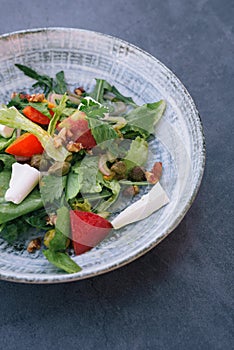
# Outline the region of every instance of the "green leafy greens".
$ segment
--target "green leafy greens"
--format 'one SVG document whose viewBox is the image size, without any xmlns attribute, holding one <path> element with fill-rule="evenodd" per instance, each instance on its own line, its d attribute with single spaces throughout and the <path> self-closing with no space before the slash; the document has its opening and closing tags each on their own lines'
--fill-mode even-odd
<svg viewBox="0 0 234 350">
<path fill-rule="evenodd" d="M 27 76 L 37 81 L 37 82 L 33 84 L 34 88 L 38 87 L 42 88 L 44 93 L 47 94 L 54 91 L 56 93 L 60 94 L 64 94 L 67 90 L 67 85 L 65 80 L 64 73 L 63 71 L 57 73 L 55 79 L 52 78 L 47 75 L 42 75 L 36 72 L 36 71 L 29 67 L 21 64 L 15 64 L 15 66 L 19 69 Z"/>
<path fill-rule="evenodd" d="M 16 138 L 16 131 L 9 139 L 0 137 L 0 235 L 11 244 L 35 227 L 42 235 L 46 232 L 44 243 L 46 247 L 43 251 L 44 256 L 55 266 L 68 273 L 78 273 L 81 269 L 69 255 L 72 236 L 70 218 L 71 210 L 76 210 L 96 213 L 105 217 L 109 212 L 119 210 L 120 202 L 129 201 L 130 197 L 124 198 L 126 189 L 132 190 L 137 186 L 145 186 L 149 184 L 144 177 L 138 179 L 130 175 L 136 166 L 144 170 L 148 157 L 148 139 L 155 134 L 155 126 L 162 116 L 167 104 L 163 100 L 138 106 L 131 97 L 124 96 L 117 88 L 103 79 L 96 79 L 95 87 L 91 93 L 83 92 L 77 96 L 69 91 L 63 71 L 58 72 L 54 78 L 47 75 L 41 75 L 31 68 L 20 64 L 15 64 L 23 73 L 35 81 L 33 87 L 42 89 L 47 98 L 55 103 L 52 116 L 48 101 L 36 102 L 31 102 L 27 94 L 14 94 L 9 104 L 0 106 L 0 124 L 31 133 L 37 137 L 45 151 L 45 155 L 36 155 L 35 167 L 39 167 L 37 163 L 44 164 L 41 171 L 41 179 L 39 185 L 18 205 L 5 201 L 5 193 L 9 186 L 12 164 L 17 160 L 12 156 L 3 152 Z M 31 106 L 50 119 L 47 130 L 46 125 L 40 126 L 27 118 L 21 113 L 26 106 Z M 86 137 L 87 145 L 83 141 Z"/>
</svg>

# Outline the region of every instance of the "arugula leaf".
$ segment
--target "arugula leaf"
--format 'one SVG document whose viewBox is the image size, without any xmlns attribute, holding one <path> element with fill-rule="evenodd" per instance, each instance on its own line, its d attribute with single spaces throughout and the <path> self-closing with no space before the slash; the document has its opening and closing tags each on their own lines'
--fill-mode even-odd
<svg viewBox="0 0 234 350">
<path fill-rule="evenodd" d="M 113 102 L 114 101 L 121 101 L 129 105 L 132 105 L 133 107 L 137 107 L 137 105 L 133 100 L 131 97 L 127 97 L 120 93 L 120 92 L 116 87 L 109 84 L 106 80 L 102 79 L 94 79 L 96 80 L 96 84 L 93 91 L 90 95 L 92 97 L 97 101 L 101 103 L 104 103 L 104 95 L 107 91 L 113 94 L 114 96 Z"/>
<path fill-rule="evenodd" d="M 0 225 L 0 236 L 6 241 L 11 244 L 12 244 L 15 242 L 19 235 L 19 227 L 16 222 L 11 222 L 13 223 L 8 223 L 8 225 L 4 224 Z"/>
<path fill-rule="evenodd" d="M 41 75 L 31 68 L 27 66 L 19 64 L 15 64 L 15 66 L 21 70 L 25 75 L 37 81 L 37 82 L 33 84 L 33 87 L 39 87 L 43 89 L 45 94 L 49 95 L 47 94 L 53 91 L 59 94 L 63 94 L 68 91 L 67 90 L 67 85 L 65 79 L 64 72 L 62 71 L 58 72 L 55 79 L 52 78 L 47 75 Z"/>
<path fill-rule="evenodd" d="M 132 124 L 127 123 L 121 130 L 121 132 L 124 138 L 126 139 L 130 139 L 134 140 L 138 136 L 146 139 L 147 140 L 149 139 L 151 135 L 145 130 L 138 127 Z"/>
<path fill-rule="evenodd" d="M 75 273 L 81 271 L 81 267 L 65 253 L 59 252 L 55 252 L 49 249 L 48 250 L 44 250 L 43 253 L 50 263 L 51 263 L 57 267 L 67 272 L 68 273 Z"/>
<path fill-rule="evenodd" d="M 112 140 L 117 138 L 119 137 L 117 133 L 113 128 L 112 126 L 107 123 L 97 119 L 91 118 L 88 119 L 89 125 L 89 127 L 93 136 L 94 137 L 97 144 L 100 144 L 108 140 Z"/>
<path fill-rule="evenodd" d="M 83 111 L 87 116 L 87 117 L 96 118 L 103 118 L 105 113 L 108 113 L 109 111 L 108 107 L 103 105 L 96 101 L 87 97 L 82 99 L 80 104 L 79 106 L 79 110 Z"/>
<path fill-rule="evenodd" d="M 126 158 L 122 160 L 125 164 L 127 169 L 127 172 L 135 166 L 142 166 L 147 162 L 148 154 L 148 143 L 143 138 L 137 137 L 136 139 L 131 142 L 130 148 L 125 157 Z"/>
<path fill-rule="evenodd" d="M 147 138 L 152 134 L 154 134 L 154 128 L 155 124 L 159 121 L 163 114 L 166 107 L 166 103 L 163 99 L 159 101 L 154 103 L 145 104 L 141 106 L 136 108 L 128 113 L 125 117 L 128 123 L 125 127 L 121 129 L 122 134 L 132 131 L 137 132 L 144 137 Z"/>
<path fill-rule="evenodd" d="M 66 93 L 68 89 L 67 86 L 65 79 L 64 71 L 61 71 L 56 74 L 56 78 L 55 83 L 53 89 L 55 93 L 60 94 L 64 94 Z"/>
<path fill-rule="evenodd" d="M 47 94 L 53 90 L 53 78 L 50 77 L 46 75 L 41 75 L 31 68 L 24 65 L 19 64 L 15 64 L 15 66 L 21 70 L 25 75 L 37 81 L 34 85 L 33 83 L 33 87 L 37 87 L 38 86 L 44 89 L 44 93 Z"/>
<path fill-rule="evenodd" d="M 22 218 L 18 218 L 14 220 L 12 220 L 6 224 L 7 223 L 0 225 L 0 236 L 9 243 L 12 244 L 18 239 L 26 234 L 27 236 L 30 229 L 30 225 L 28 225 Z"/>
<path fill-rule="evenodd" d="M 8 108 L 13 106 L 17 108 L 21 113 L 22 111 L 28 104 L 28 103 L 27 99 L 21 99 L 18 93 L 15 97 L 13 97 L 7 105 Z"/>
<path fill-rule="evenodd" d="M 105 80 L 103 79 L 94 79 L 96 80 L 96 84 L 93 90 L 89 95 L 98 102 L 100 103 L 104 103 L 104 95 L 105 91 L 110 90 L 111 88 L 110 84 Z"/>
<path fill-rule="evenodd" d="M 40 190 L 42 199 L 44 203 L 52 203 L 57 200 L 61 199 L 62 196 L 66 185 L 67 176 L 44 175 L 46 176 L 43 176 L 40 182 Z"/>
<path fill-rule="evenodd" d="M 46 220 L 48 216 L 48 215 L 44 208 L 34 211 L 31 213 L 23 216 L 23 218 L 27 224 L 28 223 L 31 226 L 36 228 L 40 230 L 48 230 L 48 225 Z"/>
<path fill-rule="evenodd" d="M 133 107 L 137 107 L 137 105 L 133 100 L 131 97 L 127 97 L 121 94 L 119 90 L 114 86 L 111 86 L 111 90 L 108 90 L 115 95 L 115 97 L 113 101 L 121 101 L 129 105 L 132 105 Z"/>
<path fill-rule="evenodd" d="M 102 187 L 101 184 L 103 180 L 102 179 L 102 175 L 98 169 L 98 157 L 94 156 L 89 156 L 87 155 L 80 163 L 77 168 L 75 165 L 72 169 L 79 174 L 78 179 L 78 184 L 77 184 L 80 189 L 80 192 L 85 193 L 98 193 L 102 191 Z"/>
<path fill-rule="evenodd" d="M 109 199 L 105 200 L 104 200 L 95 208 L 97 212 L 105 212 L 117 199 L 119 195 L 120 191 L 121 188 L 119 183 L 117 180 L 107 181 L 103 180 L 103 184 L 104 186 L 112 191 L 112 194 Z"/>
</svg>

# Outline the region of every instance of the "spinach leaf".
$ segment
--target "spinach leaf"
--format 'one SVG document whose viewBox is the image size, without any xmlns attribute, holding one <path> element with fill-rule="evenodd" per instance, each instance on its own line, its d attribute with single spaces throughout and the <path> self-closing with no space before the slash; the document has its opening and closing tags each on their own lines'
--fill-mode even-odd
<svg viewBox="0 0 234 350">
<path fill-rule="evenodd" d="M 54 87 L 53 89 L 55 93 L 60 94 L 65 94 L 67 91 L 68 90 L 66 80 L 65 82 L 65 78 L 64 71 L 61 71 L 57 73 L 56 76 Z"/>
<path fill-rule="evenodd" d="M 56 229 L 54 237 L 51 240 L 49 244 L 49 248 L 50 250 L 55 252 L 60 251 L 64 251 L 66 250 L 66 246 L 68 238 L 63 233 Z"/>
<path fill-rule="evenodd" d="M 0 211 L 1 209 L 1 203 L 4 203 L 5 201 L 5 193 L 9 187 L 9 183 L 11 176 L 11 172 L 10 168 L 8 169 L 4 167 L 2 171 L 0 173 L 0 185 L 1 183 L 0 190 Z"/>
<path fill-rule="evenodd" d="M 65 251 L 67 247 L 68 238 L 70 237 L 70 215 L 69 210 L 67 207 L 63 206 L 57 210 L 57 216 L 55 228 L 55 234 L 49 244 L 49 249 L 57 252 L 58 251 Z"/>
<path fill-rule="evenodd" d="M 12 166 L 12 164 L 16 162 L 16 160 L 14 156 L 6 154 L 0 154 L 0 172 L 4 170 L 4 169 L 7 170 L 11 170 Z"/>
<path fill-rule="evenodd" d="M 68 208 L 64 206 L 63 206 L 57 210 L 57 214 L 56 225 L 55 224 L 56 231 L 58 231 L 62 233 L 65 237 L 67 241 L 68 236 L 69 238 L 70 236 L 70 213 Z"/>
<path fill-rule="evenodd" d="M 53 90 L 53 78 L 50 77 L 46 75 L 41 75 L 31 68 L 24 65 L 19 64 L 15 64 L 15 66 L 21 70 L 25 75 L 37 81 L 34 85 L 33 83 L 33 87 L 39 87 L 43 89 L 45 94 L 47 94 Z"/>
<path fill-rule="evenodd" d="M 36 187 L 20 204 L 15 204 L 11 202 L 5 202 L 5 193 L 9 187 L 9 183 L 11 176 L 11 171 L 9 168 L 12 161 L 12 157 L 5 155 L 1 155 L 3 160 L 5 157 L 5 166 L 4 170 L 0 174 L 0 185 L 1 183 L 0 190 L 0 224 L 5 223 L 12 220 L 39 209 L 43 207 L 43 204 L 40 193 Z"/>
<path fill-rule="evenodd" d="M 24 200 L 24 201 L 17 205 L 10 202 L 5 202 L 1 197 L 0 199 L 2 199 L 0 207 L 0 224 L 4 223 L 28 213 L 32 212 L 43 207 L 43 204 L 39 191 L 36 189 L 30 193 Z"/>
<path fill-rule="evenodd" d="M 49 249 L 48 250 L 44 250 L 43 253 L 50 263 L 51 263 L 57 267 L 67 272 L 68 273 L 75 273 L 81 271 L 81 267 L 65 253 L 61 252 L 55 252 Z"/>
<path fill-rule="evenodd" d="M 5 138 L 1 136 L 0 137 L 0 151 L 1 151 L 9 146 L 16 138 L 16 132 L 14 132 L 10 138 Z"/>
</svg>

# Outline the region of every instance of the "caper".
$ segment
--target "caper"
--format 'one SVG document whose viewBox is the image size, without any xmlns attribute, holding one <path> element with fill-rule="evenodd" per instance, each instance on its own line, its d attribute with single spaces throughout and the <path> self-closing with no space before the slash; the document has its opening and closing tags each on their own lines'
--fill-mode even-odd
<svg viewBox="0 0 234 350">
<path fill-rule="evenodd" d="M 65 161 L 66 162 L 56 162 L 52 165 L 50 167 L 48 170 L 48 173 L 51 174 L 61 176 L 66 175 L 69 171 L 71 165 L 70 163 Z"/>
<path fill-rule="evenodd" d="M 42 171 L 48 170 L 47 169 L 49 165 L 49 163 L 47 159 L 45 159 L 44 155 L 35 155 L 33 156 L 32 157 L 30 163 L 31 166 Z"/>
</svg>

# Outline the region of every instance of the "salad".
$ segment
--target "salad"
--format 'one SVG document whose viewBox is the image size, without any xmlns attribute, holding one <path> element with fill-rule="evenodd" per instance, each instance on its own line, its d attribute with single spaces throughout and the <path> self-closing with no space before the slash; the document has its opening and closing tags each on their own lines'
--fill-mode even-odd
<svg viewBox="0 0 234 350">
<path fill-rule="evenodd" d="M 127 224 L 144 218 L 168 202 L 168 198 L 159 183 L 163 167 L 161 162 L 155 162 L 150 169 L 146 169 L 149 151 L 149 140 L 154 137 L 154 127 L 163 115 L 166 105 L 164 100 L 139 106 L 132 99 L 121 94 L 118 89 L 102 79 L 97 79 L 94 89 L 89 93 L 79 86 L 71 93 L 63 71 L 58 72 L 54 78 L 39 73 L 27 66 L 16 64 L 19 69 L 36 81 L 33 85 L 34 93 L 22 91 L 13 92 L 9 103 L 0 107 L 0 236 L 10 244 L 23 237 L 27 243 L 27 251 L 32 254 L 41 249 L 45 257 L 57 267 L 69 273 L 79 272 L 82 268 L 77 265 L 71 256 L 82 254 L 94 247 L 106 237 L 113 229 L 117 229 Z M 28 240 L 32 231 L 34 234 L 33 239 Z"/>
</svg>

